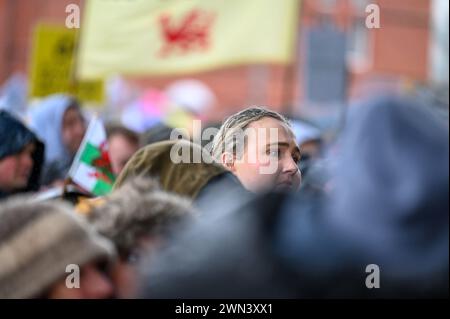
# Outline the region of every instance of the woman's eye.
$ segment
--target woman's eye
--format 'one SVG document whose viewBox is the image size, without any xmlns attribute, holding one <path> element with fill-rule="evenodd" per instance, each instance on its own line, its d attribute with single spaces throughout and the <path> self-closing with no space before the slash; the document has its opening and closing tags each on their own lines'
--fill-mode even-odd
<svg viewBox="0 0 450 319">
<path fill-rule="evenodd" d="M 269 153 L 270 156 L 278 157 L 279 155 L 279 151 L 277 150 L 271 150 Z"/>
</svg>

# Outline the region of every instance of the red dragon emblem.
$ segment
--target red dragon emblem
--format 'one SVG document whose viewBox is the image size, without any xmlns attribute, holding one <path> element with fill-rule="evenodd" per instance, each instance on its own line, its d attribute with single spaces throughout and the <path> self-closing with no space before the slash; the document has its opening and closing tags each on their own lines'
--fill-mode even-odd
<svg viewBox="0 0 450 319">
<path fill-rule="evenodd" d="M 177 50 L 183 54 L 196 50 L 207 50 L 210 45 L 210 34 L 212 25 L 215 19 L 215 15 L 198 9 L 193 9 L 186 14 L 181 20 L 177 26 L 173 21 L 173 17 L 168 14 L 163 14 L 159 20 L 161 31 L 164 43 L 159 52 L 160 57 L 166 57 Z"/>
<path fill-rule="evenodd" d="M 91 177 L 96 177 L 94 178 L 100 179 L 110 184 L 114 182 L 115 178 L 112 172 L 106 141 L 100 144 L 100 156 L 96 158 L 92 161 L 92 165 L 98 169 L 96 172 L 90 174 Z"/>
</svg>

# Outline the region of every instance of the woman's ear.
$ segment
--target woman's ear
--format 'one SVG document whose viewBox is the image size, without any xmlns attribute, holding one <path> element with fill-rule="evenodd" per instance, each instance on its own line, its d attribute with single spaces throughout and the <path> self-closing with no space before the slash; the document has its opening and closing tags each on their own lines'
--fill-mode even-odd
<svg viewBox="0 0 450 319">
<path fill-rule="evenodd" d="M 236 171 L 235 170 L 234 163 L 234 155 L 228 152 L 224 152 L 226 153 L 222 153 L 221 158 L 221 162 L 226 168 L 232 172 Z"/>
</svg>

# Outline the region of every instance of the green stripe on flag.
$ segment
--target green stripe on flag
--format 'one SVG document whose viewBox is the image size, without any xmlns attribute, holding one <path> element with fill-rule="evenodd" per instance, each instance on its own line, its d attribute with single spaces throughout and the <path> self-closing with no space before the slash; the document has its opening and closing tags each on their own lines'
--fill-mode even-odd
<svg viewBox="0 0 450 319">
<path fill-rule="evenodd" d="M 92 192 L 94 195 L 101 196 L 108 194 L 112 189 L 112 185 L 100 179 L 96 181 L 96 183 Z"/>
<path fill-rule="evenodd" d="M 92 165 L 93 160 L 94 160 L 101 156 L 101 154 L 100 149 L 89 143 L 86 143 L 85 147 L 80 158 L 80 161 L 85 163 L 89 165 Z"/>
</svg>

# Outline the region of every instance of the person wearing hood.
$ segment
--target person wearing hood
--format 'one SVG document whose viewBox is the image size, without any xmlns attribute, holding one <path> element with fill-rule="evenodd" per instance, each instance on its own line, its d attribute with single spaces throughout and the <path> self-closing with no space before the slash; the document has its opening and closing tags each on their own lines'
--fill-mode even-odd
<svg viewBox="0 0 450 319">
<path fill-rule="evenodd" d="M 116 180 L 114 186 L 114 190 L 119 189 L 128 181 L 136 177 L 148 177 L 157 178 L 161 186 L 164 191 L 171 192 L 192 199 L 198 205 L 213 199 L 218 195 L 225 196 L 225 190 L 232 196 L 245 190 L 237 179 L 221 165 L 215 162 L 208 152 L 198 145 L 189 141 L 180 139 L 160 142 L 148 145 L 142 148 L 134 154 Z M 193 161 L 196 153 L 202 159 L 197 162 Z"/>
<path fill-rule="evenodd" d="M 69 170 L 75 155 L 83 139 L 86 129 L 86 122 L 84 118 L 79 104 L 74 98 L 64 95 L 52 95 L 44 100 L 41 104 L 37 106 L 30 111 L 30 125 L 35 131 L 39 138 L 43 140 L 46 146 L 44 170 L 42 176 L 42 184 L 46 186 L 62 182 L 65 178 Z"/>
<path fill-rule="evenodd" d="M 39 182 L 44 155 L 44 145 L 31 130 L 26 127 L 21 121 L 5 111 L 0 111 L 0 199 L 4 198 L 12 194 L 39 190 L 40 184 Z"/>
</svg>

